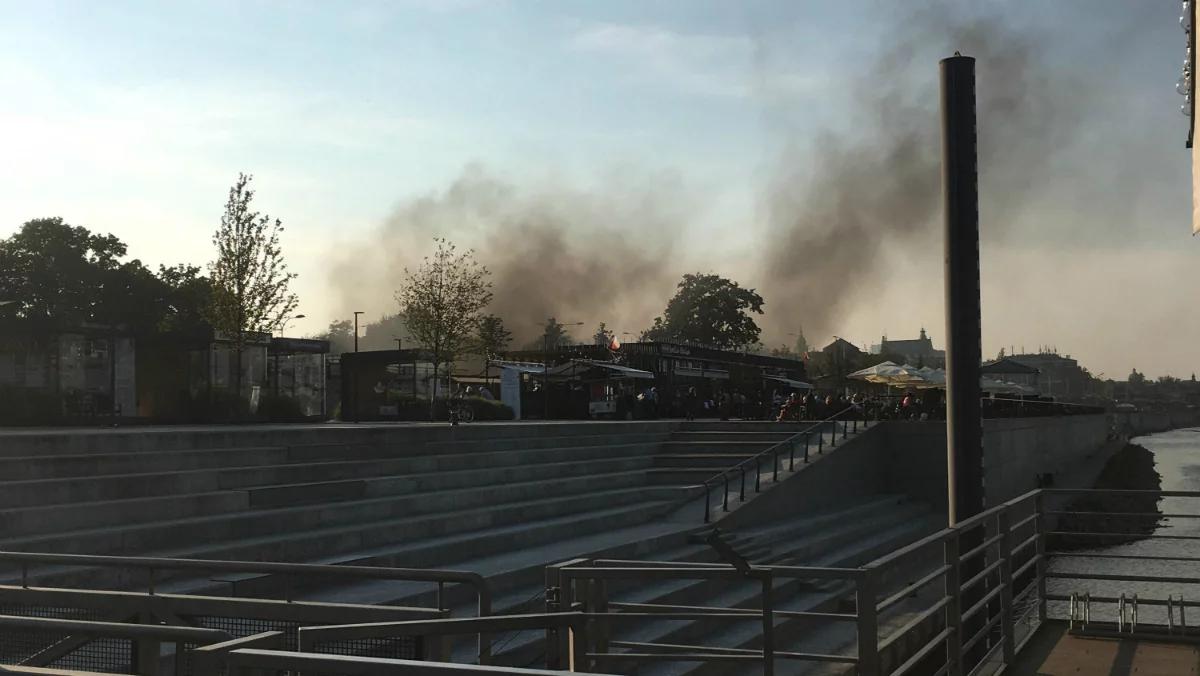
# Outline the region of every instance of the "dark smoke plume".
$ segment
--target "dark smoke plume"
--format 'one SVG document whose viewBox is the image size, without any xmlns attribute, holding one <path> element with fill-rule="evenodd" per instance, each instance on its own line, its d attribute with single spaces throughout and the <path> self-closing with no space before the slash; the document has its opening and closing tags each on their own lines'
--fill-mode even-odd
<svg viewBox="0 0 1200 676">
<path fill-rule="evenodd" d="M 941 236 L 940 118 L 937 61 L 958 51 L 976 58 L 977 112 L 981 176 L 981 223 L 984 239 L 1002 237 L 1038 177 L 1047 156 L 1065 141 L 1059 135 L 1064 90 L 1054 91 L 1042 58 L 1046 43 L 995 18 L 957 19 L 945 12 L 923 11 L 899 22 L 886 37 L 899 41 L 848 83 L 849 109 L 855 113 L 847 128 L 821 135 L 807 152 L 786 152 L 768 194 L 770 246 L 765 247 L 763 290 L 768 302 L 769 330 L 780 335 L 800 322 L 815 336 L 834 334 L 848 309 L 880 295 L 895 268 L 888 265 L 892 256 L 912 257 L 923 265 L 914 275 L 940 271 L 942 263 Z M 780 306 L 795 308 L 795 317 L 779 313 Z"/>
<path fill-rule="evenodd" d="M 332 277 L 347 305 L 365 300 L 388 301 L 403 282 L 404 267 L 414 268 L 431 249 L 433 237 L 444 236 L 463 248 L 475 248 L 477 259 L 491 270 L 495 297 L 487 312 L 500 316 L 514 336 L 514 347 L 520 347 L 537 337 L 550 315 L 562 322 L 585 322 L 570 331 L 576 339 L 586 339 L 601 320 L 617 331 L 641 332 L 663 307 L 680 272 L 671 265 L 674 242 L 687 218 L 681 207 L 687 203 L 675 178 L 658 176 L 632 182 L 614 179 L 597 192 L 545 186 L 526 191 L 492 176 L 479 166 L 471 166 L 444 191 L 401 204 L 368 241 L 350 248 L 335 267 Z M 373 311 L 396 312 L 394 302 Z"/>
</svg>

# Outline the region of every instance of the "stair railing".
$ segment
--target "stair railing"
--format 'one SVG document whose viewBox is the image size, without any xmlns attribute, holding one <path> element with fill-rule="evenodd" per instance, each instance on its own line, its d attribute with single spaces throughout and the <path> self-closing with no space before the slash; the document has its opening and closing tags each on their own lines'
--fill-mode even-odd
<svg viewBox="0 0 1200 676">
<path fill-rule="evenodd" d="M 786 449 L 789 465 L 788 471 L 795 471 L 795 457 L 799 444 L 803 439 L 803 463 L 808 463 L 812 434 L 816 432 L 817 454 L 824 453 L 824 429 L 831 428 L 831 445 L 837 442 L 839 422 L 843 441 L 852 433 L 856 434 L 860 431 L 854 405 L 848 407 L 800 431 L 760 452 L 721 471 L 703 482 L 704 502 L 704 523 L 711 522 L 712 490 L 719 485 L 724 492 L 721 502 L 722 512 L 729 512 L 730 481 L 735 478 L 738 482 L 738 502 L 746 501 L 746 472 L 752 470 L 754 474 L 754 493 L 760 493 L 762 489 L 761 477 L 763 462 L 770 457 L 773 484 L 779 481 L 780 457 Z"/>
</svg>

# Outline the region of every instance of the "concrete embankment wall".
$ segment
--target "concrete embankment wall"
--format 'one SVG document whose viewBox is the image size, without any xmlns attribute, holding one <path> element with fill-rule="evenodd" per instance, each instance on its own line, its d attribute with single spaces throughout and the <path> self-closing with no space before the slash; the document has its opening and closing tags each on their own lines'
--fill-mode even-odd
<svg viewBox="0 0 1200 676">
<path fill-rule="evenodd" d="M 857 502 L 868 496 L 886 493 L 903 494 L 938 507 L 947 504 L 946 437 L 944 422 L 885 422 L 854 438 L 828 456 L 822 456 L 809 467 L 786 480 L 783 487 L 758 497 L 727 518 L 729 528 L 777 518 L 781 515 L 824 510 L 833 504 Z M 986 499 L 989 505 L 1011 499 L 1037 487 L 1038 474 L 1054 474 L 1059 485 L 1078 483 L 1066 479 L 1079 467 L 1102 466 L 1106 458 L 1108 425 L 1105 415 L 986 420 L 984 430 Z"/>
<path fill-rule="evenodd" d="M 1191 427 L 1200 425 L 1200 415 L 1193 411 L 1180 410 L 1178 411 L 1157 411 L 1115 412 L 1111 414 L 1110 424 L 1114 429 L 1131 436 L 1161 432 L 1182 427 Z"/>
<path fill-rule="evenodd" d="M 987 504 L 995 504 L 1013 498 L 1037 487 L 1038 474 L 1065 475 L 1081 464 L 1101 461 L 1098 457 L 1105 445 L 1109 428 L 1105 415 L 997 419 L 984 421 L 985 484 Z M 888 490 L 908 493 L 914 497 L 943 505 L 947 498 L 946 439 L 944 422 L 894 423 L 886 426 L 888 455 L 884 460 L 887 466 Z"/>
</svg>

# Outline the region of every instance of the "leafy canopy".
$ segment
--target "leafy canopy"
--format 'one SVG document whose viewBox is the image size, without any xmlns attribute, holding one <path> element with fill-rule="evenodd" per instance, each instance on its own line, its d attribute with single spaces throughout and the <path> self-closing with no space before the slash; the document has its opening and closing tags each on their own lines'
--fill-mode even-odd
<svg viewBox="0 0 1200 676">
<path fill-rule="evenodd" d="M 764 300 L 753 289 L 743 288 L 738 283 L 714 274 L 685 274 L 676 292 L 667 305 L 663 315 L 655 319 L 652 327 L 643 333 L 643 338 L 651 340 L 676 340 L 710 345 L 726 349 L 738 348 L 756 343 L 761 331 L 750 313 L 763 314 Z"/>
<path fill-rule="evenodd" d="M 435 365 L 451 361 L 467 349 L 479 326 L 482 310 L 490 303 L 492 296 L 489 271 L 475 260 L 473 251 L 458 253 L 454 245 L 444 239 L 435 239 L 436 249 L 432 257 L 427 257 L 416 271 L 404 270 L 405 284 L 396 294 L 411 337 L 429 353 Z"/>
<path fill-rule="evenodd" d="M 227 334 L 241 347 L 246 332 L 268 332 L 281 329 L 294 313 L 298 303 L 298 297 L 288 289 L 296 275 L 288 272 L 279 241 L 283 228 L 281 221 L 252 210 L 254 192 L 249 186 L 252 176 L 240 173 L 238 179 L 230 190 L 221 223 L 212 240 L 217 250 L 217 257 L 210 265 L 213 292 L 209 306 L 208 318 L 213 327 Z"/>
</svg>

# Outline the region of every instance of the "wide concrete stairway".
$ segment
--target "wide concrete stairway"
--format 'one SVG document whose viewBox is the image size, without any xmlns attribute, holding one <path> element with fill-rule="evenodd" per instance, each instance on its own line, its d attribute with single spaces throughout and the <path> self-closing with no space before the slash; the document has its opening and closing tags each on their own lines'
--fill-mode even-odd
<svg viewBox="0 0 1200 676">
<path fill-rule="evenodd" d="M 0 436 L 0 550 L 432 567 L 466 567 L 492 556 L 516 557 L 538 567 L 562 553 L 569 555 L 682 530 L 681 522 L 663 518 L 697 495 L 695 483 L 799 429 L 763 423 L 623 423 L 503 424 L 450 426 L 307 426 L 152 430 L 80 431 L 60 434 Z M 101 571 L 38 570 L 35 579 L 48 583 L 118 586 L 124 582 Z M 377 589 L 363 595 L 361 600 L 389 600 Z M 697 526 L 698 509 L 683 524 Z"/>
<path fill-rule="evenodd" d="M 492 425 L 365 429 L 253 430 L 246 433 L 112 433 L 51 440 L 4 436 L 0 448 L 0 550 L 338 563 L 389 564 L 418 567 L 445 566 L 449 552 L 488 552 L 515 549 L 572 534 L 580 535 L 647 523 L 685 497 L 682 487 L 648 485 L 647 472 L 661 443 L 669 437 L 669 425 L 658 424 Z M 95 571 L 58 576 L 42 570 L 43 580 L 101 585 L 118 583 Z"/>
</svg>

